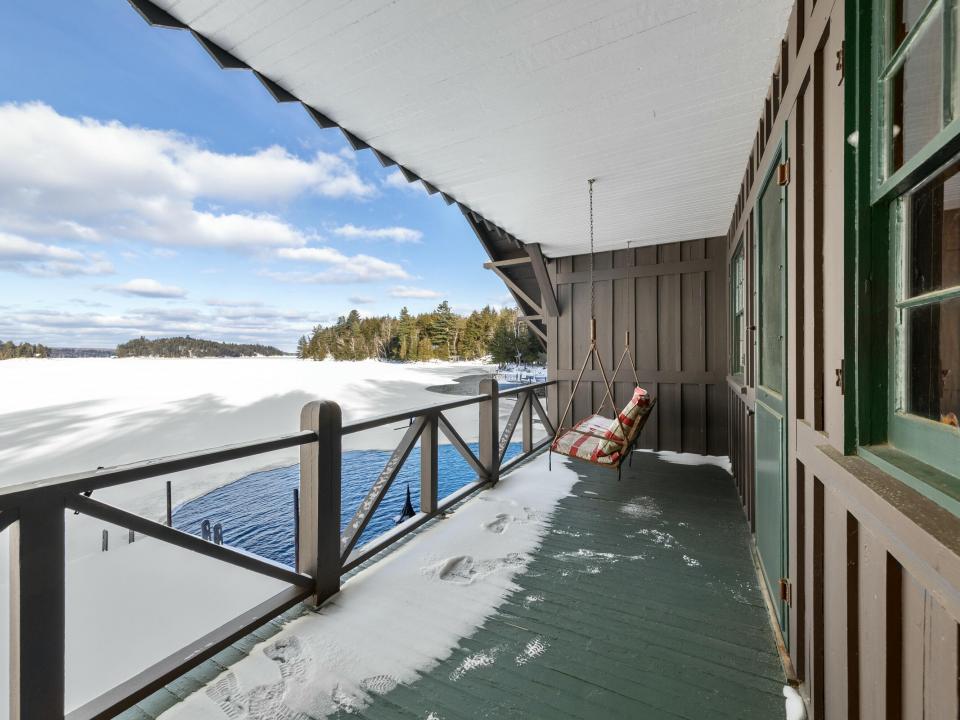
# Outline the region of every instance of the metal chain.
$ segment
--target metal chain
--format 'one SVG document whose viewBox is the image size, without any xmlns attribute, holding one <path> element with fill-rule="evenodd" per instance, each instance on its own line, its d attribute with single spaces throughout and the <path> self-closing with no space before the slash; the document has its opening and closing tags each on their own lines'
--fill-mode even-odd
<svg viewBox="0 0 960 720">
<path fill-rule="evenodd" d="M 591 313 L 590 315 L 591 319 L 595 318 L 595 294 L 594 271 L 594 222 L 593 199 L 593 186 L 596 178 L 588 179 L 589 197 L 589 215 L 590 237 L 590 280 L 591 298 L 590 303 Z"/>
</svg>

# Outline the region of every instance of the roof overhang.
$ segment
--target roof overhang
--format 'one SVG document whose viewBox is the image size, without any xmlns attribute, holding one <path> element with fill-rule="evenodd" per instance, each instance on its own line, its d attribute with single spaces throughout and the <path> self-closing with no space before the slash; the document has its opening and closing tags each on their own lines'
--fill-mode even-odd
<svg viewBox="0 0 960 720">
<path fill-rule="evenodd" d="M 496 243 L 521 250 L 521 242 L 538 244 L 547 256 L 576 254 L 588 250 L 587 178 L 596 177 L 595 205 L 597 249 L 612 249 L 720 235 L 725 232 L 793 0 L 651 0 L 539 2 L 338 2 L 309 0 L 129 0 L 151 24 L 190 30 L 223 68 L 251 68 L 277 102 L 302 102 L 320 127 L 340 127 L 354 150 L 371 149 L 385 167 L 397 165 L 409 182 L 422 181 L 427 191 L 454 203 Z"/>
</svg>

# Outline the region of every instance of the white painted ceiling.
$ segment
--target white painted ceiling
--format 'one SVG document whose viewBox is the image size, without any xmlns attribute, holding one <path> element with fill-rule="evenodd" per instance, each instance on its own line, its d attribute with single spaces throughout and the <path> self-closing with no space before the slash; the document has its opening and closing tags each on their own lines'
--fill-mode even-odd
<svg viewBox="0 0 960 720">
<path fill-rule="evenodd" d="M 154 0 L 156 4 L 378 149 L 525 242 L 538 242 L 551 257 L 588 249 L 587 178 L 595 177 L 596 246 L 609 249 L 725 234 L 793 0 L 432 0 Z"/>
</svg>

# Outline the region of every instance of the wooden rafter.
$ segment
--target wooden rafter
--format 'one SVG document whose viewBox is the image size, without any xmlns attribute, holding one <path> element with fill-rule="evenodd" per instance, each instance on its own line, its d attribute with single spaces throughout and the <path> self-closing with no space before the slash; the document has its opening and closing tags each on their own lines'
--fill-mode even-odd
<svg viewBox="0 0 960 720">
<path fill-rule="evenodd" d="M 541 293 L 541 304 L 546 315 L 550 317 L 559 317 L 558 305 L 552 282 L 551 282 L 544 257 L 538 242 L 525 245 L 535 277 Z"/>
</svg>

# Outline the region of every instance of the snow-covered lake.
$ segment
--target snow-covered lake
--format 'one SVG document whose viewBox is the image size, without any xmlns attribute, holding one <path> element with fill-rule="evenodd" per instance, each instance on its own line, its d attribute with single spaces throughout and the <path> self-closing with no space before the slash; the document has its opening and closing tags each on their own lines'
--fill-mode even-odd
<svg viewBox="0 0 960 720">
<path fill-rule="evenodd" d="M 457 363 L 312 362 L 285 358 L 223 359 L 128 359 L 11 360 L 0 363 L 0 486 L 36 479 L 298 431 L 300 407 L 315 399 L 332 399 L 341 405 L 345 422 L 449 400 L 428 387 L 455 383 L 456 378 L 493 372 L 491 366 Z M 102 521 L 67 514 L 67 708 L 76 707 L 280 589 L 279 583 L 141 537 L 130 546 L 123 529 L 109 526 L 110 552 L 101 552 Z M 164 482 L 171 478 L 176 504 L 259 470 L 290 465 L 298 461 L 296 448 L 96 492 L 96 498 L 159 520 L 164 515 Z M 0 718 L 6 717 L 8 623 L 1 620 L 8 613 L 7 532 L 0 534 Z M 345 449 L 393 449 L 405 428 L 386 427 L 345 437 Z M 468 442 L 477 439 L 477 406 L 453 409 L 447 415 Z M 509 413 L 509 403 L 504 402 L 500 412 Z"/>
</svg>

